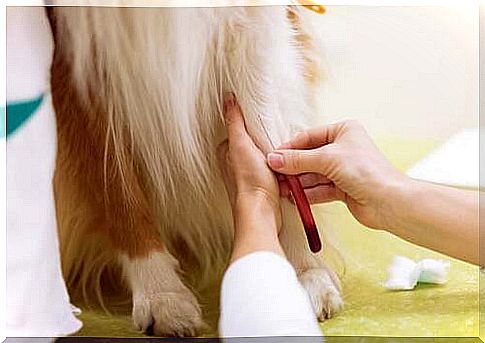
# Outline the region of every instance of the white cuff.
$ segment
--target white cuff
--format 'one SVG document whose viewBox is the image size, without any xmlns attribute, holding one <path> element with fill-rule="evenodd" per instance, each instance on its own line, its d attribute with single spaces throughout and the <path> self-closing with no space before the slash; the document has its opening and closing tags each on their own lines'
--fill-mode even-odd
<svg viewBox="0 0 485 343">
<path fill-rule="evenodd" d="M 321 336 L 322 334 L 311 306 L 307 292 L 301 285 L 292 266 L 283 258 L 275 253 L 267 252 L 256 252 L 245 256 L 233 263 L 227 270 L 223 280 L 221 292 L 221 315 L 219 325 L 219 330 L 222 337 L 251 337 L 274 336 Z"/>
</svg>

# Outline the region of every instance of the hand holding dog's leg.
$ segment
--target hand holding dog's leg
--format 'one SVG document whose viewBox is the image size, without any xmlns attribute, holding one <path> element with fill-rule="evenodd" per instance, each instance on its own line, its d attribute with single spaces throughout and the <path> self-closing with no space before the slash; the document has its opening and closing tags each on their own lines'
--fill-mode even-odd
<svg viewBox="0 0 485 343">
<path fill-rule="evenodd" d="M 232 261 L 257 251 L 271 251 L 288 258 L 295 268 L 302 284 L 308 291 L 313 309 L 320 320 L 331 317 L 342 307 L 342 303 L 339 280 L 333 272 L 324 265 L 322 260 L 311 253 L 308 248 L 302 224 L 294 205 L 285 200 L 280 204 L 278 186 L 275 176 L 268 172 L 268 166 L 260 159 L 264 156 L 256 147 L 246 131 L 240 107 L 235 103 L 232 95 L 226 98 L 225 118 L 229 139 L 219 147 L 218 154 L 222 172 L 233 210 L 235 233 Z M 284 229 L 280 230 L 283 222 Z"/>
<path fill-rule="evenodd" d="M 221 170 L 232 207 L 235 234 L 231 264 L 226 273 L 222 285 L 220 331 L 222 335 L 231 337 L 258 336 L 290 336 L 301 335 L 320 336 L 320 331 L 312 311 L 312 307 L 304 288 L 299 283 L 295 271 L 286 260 L 278 238 L 281 221 L 280 200 L 277 180 L 264 161 L 264 156 L 247 134 L 239 106 L 234 103 L 234 99 L 232 95 L 226 100 L 225 117 L 229 140 L 219 147 L 218 152 Z"/>
<path fill-rule="evenodd" d="M 228 61 L 227 86 L 233 86 L 245 118 L 246 128 L 258 147 L 265 153 L 269 153 L 275 147 L 291 136 L 292 129 L 304 127 L 310 112 L 310 107 L 307 101 L 309 87 L 303 72 L 297 68 L 281 68 L 281 65 L 290 66 L 298 65 L 307 58 L 297 49 L 298 43 L 295 36 L 288 29 L 292 24 L 284 7 L 276 8 L 261 7 L 245 9 L 253 16 L 258 16 L 264 25 L 254 28 L 246 23 L 234 23 L 233 35 L 228 39 L 230 49 Z M 284 252 L 290 262 L 300 274 L 300 279 L 309 293 L 316 316 L 322 319 L 333 315 L 340 309 L 342 302 L 339 291 L 338 280 L 321 258 L 315 258 L 309 250 L 300 218 L 291 204 L 282 208 L 282 226 L 280 237 Z M 244 29 L 244 35 L 237 31 Z"/>
<path fill-rule="evenodd" d="M 256 147 L 246 131 L 241 111 L 233 95 L 227 95 L 225 101 L 225 121 L 228 133 L 228 140 L 218 147 L 218 156 L 222 173 L 231 204 L 233 215 L 235 232 L 232 262 L 250 253 L 261 250 L 274 252 L 284 256 L 278 238 L 278 232 L 281 225 L 281 216 L 279 190 L 276 178 L 266 165 L 265 158 L 261 151 Z"/>
</svg>

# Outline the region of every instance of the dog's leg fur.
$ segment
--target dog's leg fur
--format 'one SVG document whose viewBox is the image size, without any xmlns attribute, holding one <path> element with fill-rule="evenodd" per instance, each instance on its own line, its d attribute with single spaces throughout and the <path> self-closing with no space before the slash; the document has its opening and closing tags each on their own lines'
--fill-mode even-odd
<svg viewBox="0 0 485 343">
<path fill-rule="evenodd" d="M 71 292 L 79 288 L 75 277 L 94 281 L 91 290 L 98 291 L 100 274 L 106 263 L 118 262 L 133 293 L 135 324 L 144 329 L 154 317 L 154 334 L 180 336 L 192 334 L 201 326 L 200 311 L 194 296 L 183 284 L 177 272 L 177 264 L 167 251 L 167 247 L 182 263 L 191 253 L 201 267 L 203 276 L 212 273 L 227 252 L 232 234 L 226 198 L 220 196 L 224 190 L 217 177 L 214 153 L 222 127 L 220 99 L 222 89 L 235 92 L 255 137 L 269 152 L 270 146 L 287 139 L 313 115 L 307 106 L 309 88 L 305 81 L 305 55 L 297 46 L 298 34 L 294 16 L 289 18 L 285 7 L 269 7 L 206 9 L 129 9 L 78 7 L 54 9 L 61 20 L 52 82 L 59 127 L 59 149 L 56 193 L 63 250 L 62 259 Z M 313 258 L 306 245 L 302 226 L 293 207 L 284 208 L 283 244 L 290 260 L 301 275 L 319 317 L 324 317 L 336 310 L 339 297 L 337 287 L 321 261 Z M 270 120 L 274 141 L 270 143 L 260 119 Z M 95 107 L 80 100 L 80 93 L 94 101 Z M 176 248 L 175 239 L 185 244 L 183 249 Z"/>
<path fill-rule="evenodd" d="M 309 111 L 305 96 L 305 83 L 303 73 L 296 68 L 284 68 L 285 65 L 305 67 L 304 51 L 296 49 L 298 36 L 293 36 L 284 12 L 285 8 L 258 8 L 256 9 L 247 9 L 248 13 L 244 18 L 256 19 L 256 23 L 248 22 L 234 22 L 230 32 L 236 33 L 229 41 L 230 56 L 228 61 L 230 73 L 228 82 L 235 92 L 245 116 L 246 126 L 264 152 L 268 152 L 290 138 L 296 126 L 304 122 L 305 112 Z M 300 280 L 308 292 L 316 315 L 321 320 L 330 317 L 340 309 L 343 303 L 341 298 L 339 280 L 332 270 L 327 267 L 321 258 L 314 256 L 309 250 L 301 222 L 294 206 L 287 201 L 282 204 L 283 220 L 283 228 L 280 236 L 282 244 L 288 258 L 299 274 Z M 246 75 L 234 82 L 230 76 Z M 271 132 L 265 132 L 263 125 Z"/>
<path fill-rule="evenodd" d="M 137 328 L 150 334 L 161 335 L 186 336 L 195 336 L 204 325 L 201 318 L 201 311 L 196 298 L 179 279 L 177 272 L 179 268 L 177 260 L 167 252 L 152 252 L 149 257 L 141 258 L 130 258 L 126 255 L 121 258 L 125 273 L 133 293 L 133 319 Z"/>
<path fill-rule="evenodd" d="M 305 234 L 299 217 L 293 204 L 283 200 L 282 205 L 283 221 L 284 225 L 280 235 L 280 240 L 283 248 L 288 259 L 295 268 L 302 284 L 308 291 L 313 308 L 317 316 L 320 321 L 330 318 L 340 310 L 343 305 L 340 283 L 338 278 L 334 271 L 326 265 L 320 256 L 312 254 L 309 249 Z M 326 247 L 325 241 L 323 242 L 324 250 Z"/>
<path fill-rule="evenodd" d="M 59 147 L 55 180 L 56 198 L 63 255 L 64 273 L 69 284 L 80 282 L 76 278 L 80 268 L 96 268 L 96 256 L 91 260 L 83 260 L 83 249 L 93 249 L 92 243 L 97 244 L 100 255 L 109 251 L 113 256 L 117 256 L 124 274 L 133 294 L 133 320 L 139 329 L 150 331 L 157 335 L 192 336 L 203 326 L 200 307 L 196 298 L 182 282 L 178 274 L 178 262 L 166 249 L 161 239 L 153 214 L 134 165 L 128 166 L 123 170 L 123 179 L 130 187 L 130 195 L 125 192 L 109 138 L 105 147 L 107 128 L 105 116 L 98 106 L 85 106 L 80 100 L 63 54 L 56 50 L 52 71 L 52 90 L 57 117 Z M 100 266 L 98 270 L 80 274 L 88 275 L 100 274 L 104 266 Z M 86 252 L 85 256 L 94 256 Z"/>
</svg>

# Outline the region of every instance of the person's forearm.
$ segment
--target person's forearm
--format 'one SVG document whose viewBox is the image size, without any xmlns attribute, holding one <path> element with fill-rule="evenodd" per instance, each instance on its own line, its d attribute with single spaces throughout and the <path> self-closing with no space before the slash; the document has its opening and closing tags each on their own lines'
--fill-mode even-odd
<svg viewBox="0 0 485 343">
<path fill-rule="evenodd" d="M 274 215 L 275 211 L 271 207 L 266 199 L 255 196 L 256 197 L 249 197 L 239 200 L 234 210 L 234 218 L 235 232 L 233 252 L 231 262 L 253 252 L 260 251 L 269 251 L 284 256 L 284 253 L 279 242 L 278 235 L 278 218 Z"/>
<path fill-rule="evenodd" d="M 392 209 L 389 214 L 390 232 L 408 241 L 445 254 L 458 259 L 479 265 L 479 193 L 412 180 L 394 191 L 391 199 Z"/>
</svg>

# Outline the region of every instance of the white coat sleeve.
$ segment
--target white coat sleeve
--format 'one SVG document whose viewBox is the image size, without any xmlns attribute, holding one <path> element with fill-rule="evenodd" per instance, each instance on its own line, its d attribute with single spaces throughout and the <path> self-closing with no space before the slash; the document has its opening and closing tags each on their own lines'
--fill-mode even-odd
<svg viewBox="0 0 485 343">
<path fill-rule="evenodd" d="M 221 315 L 219 325 L 219 330 L 221 337 L 226 337 L 301 336 L 314 337 L 311 342 L 322 342 L 322 334 L 311 306 L 307 293 L 298 280 L 295 270 L 283 257 L 271 252 L 255 252 L 239 259 L 230 266 L 224 275 L 221 292 Z"/>
<path fill-rule="evenodd" d="M 8 162 L 6 168 L 7 181 L 6 232 L 6 315 L 6 332 L 8 337 L 55 337 L 73 333 L 80 329 L 81 323 L 74 315 L 61 271 L 60 257 L 52 182 L 54 172 L 56 151 L 56 123 L 49 90 L 49 79 L 53 48 L 53 40 L 44 7 L 8 7 L 7 12 L 7 152 Z M 27 119 L 21 120 L 25 115 Z"/>
</svg>

